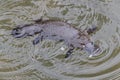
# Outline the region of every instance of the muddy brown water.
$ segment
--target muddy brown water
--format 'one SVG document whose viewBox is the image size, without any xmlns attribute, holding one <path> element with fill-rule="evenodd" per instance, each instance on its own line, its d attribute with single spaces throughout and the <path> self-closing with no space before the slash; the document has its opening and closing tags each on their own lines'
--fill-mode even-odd
<svg viewBox="0 0 120 80">
<path fill-rule="evenodd" d="M 120 53 L 120 5 L 120 1 L 118 0 L 42 0 L 7 0 L 0 0 L 0 80 L 120 80 L 120 59 L 119 61 Z M 99 44 L 102 50 L 100 54 L 92 57 L 89 57 L 89 55 L 83 51 L 79 50 L 74 50 L 73 55 L 69 58 L 65 59 L 64 56 L 68 48 L 67 47 L 63 42 L 58 42 L 50 40 L 45 40 L 37 45 L 36 46 L 32 45 L 32 40 L 38 35 L 26 38 L 16 39 L 11 35 L 11 30 L 17 25 L 32 23 L 34 19 L 35 20 L 43 16 L 43 19 L 47 20 L 48 19 L 59 19 L 64 20 L 73 25 L 75 26 L 73 27 L 79 28 L 83 30 L 86 28 L 91 27 L 91 25 L 97 25 L 98 29 L 92 36 L 91 34 L 91 39 L 97 44 Z"/>
</svg>

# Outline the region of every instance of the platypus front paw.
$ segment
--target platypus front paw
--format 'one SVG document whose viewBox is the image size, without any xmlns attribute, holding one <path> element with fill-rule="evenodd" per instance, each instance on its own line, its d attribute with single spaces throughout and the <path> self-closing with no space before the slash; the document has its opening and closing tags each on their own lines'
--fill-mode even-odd
<svg viewBox="0 0 120 80">
<path fill-rule="evenodd" d="M 35 45 L 39 43 L 40 42 L 39 38 L 37 38 L 33 40 L 33 45 Z"/>
</svg>

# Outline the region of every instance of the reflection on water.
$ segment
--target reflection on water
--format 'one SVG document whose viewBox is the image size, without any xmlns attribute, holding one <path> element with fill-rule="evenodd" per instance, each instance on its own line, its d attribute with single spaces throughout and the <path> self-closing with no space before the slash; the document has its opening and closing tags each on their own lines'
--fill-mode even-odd
<svg viewBox="0 0 120 80">
<path fill-rule="evenodd" d="M 119 61 L 120 53 L 119 55 L 120 49 L 120 15 L 119 17 L 120 12 L 119 8 L 120 2 L 119 0 L 68 0 L 44 0 L 46 1 L 39 0 L 35 1 L 31 0 L 0 0 L 0 80 L 101 80 L 118 80 L 120 79 L 119 74 L 120 76 L 120 59 Z M 41 18 L 42 15 L 44 19 L 49 19 L 58 18 L 62 20 L 64 20 L 73 25 L 77 28 L 81 28 L 83 30 L 88 27 L 91 27 L 91 25 L 97 25 L 98 29 L 98 31 L 92 35 L 91 34 L 91 38 L 96 42 L 94 43 L 99 44 L 102 50 L 100 54 L 92 57 L 90 58 L 88 54 L 84 52 L 79 50 L 75 50 L 73 54 L 70 58 L 66 59 L 64 59 L 64 54 L 65 54 L 67 50 L 67 46 L 66 46 L 61 42 L 57 42 L 49 40 L 46 40 L 35 46 L 32 45 L 31 41 L 33 40 L 34 36 L 33 37 L 29 37 L 22 39 L 14 39 L 11 35 L 11 30 L 17 25 L 19 25 L 27 23 L 32 23 L 32 19 L 33 20 Z M 61 50 L 61 46 L 65 48 L 65 50 Z"/>
</svg>

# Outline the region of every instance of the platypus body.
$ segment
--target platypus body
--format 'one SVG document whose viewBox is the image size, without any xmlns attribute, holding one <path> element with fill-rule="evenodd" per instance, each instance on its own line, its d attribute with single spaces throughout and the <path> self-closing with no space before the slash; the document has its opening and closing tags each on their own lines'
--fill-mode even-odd
<svg viewBox="0 0 120 80">
<path fill-rule="evenodd" d="M 12 34 L 15 38 L 19 38 L 24 37 L 31 36 L 38 33 L 39 34 L 38 37 L 36 37 L 33 41 L 33 45 L 35 45 L 39 43 L 41 41 L 45 39 L 49 39 L 57 41 L 64 41 L 64 42 L 68 47 L 69 49 L 66 54 L 65 57 L 66 58 L 73 52 L 74 48 L 79 48 L 85 50 L 90 53 L 92 54 L 95 51 L 100 47 L 97 46 L 90 40 L 89 35 L 91 33 L 97 28 L 93 27 L 95 28 L 91 28 L 87 30 L 82 31 L 79 29 L 74 28 L 74 27 L 69 24 L 65 22 L 59 21 L 50 21 L 52 20 L 42 21 L 40 19 L 39 23 L 37 20 L 36 22 L 32 24 L 20 25 L 15 28 L 12 30 Z"/>
</svg>

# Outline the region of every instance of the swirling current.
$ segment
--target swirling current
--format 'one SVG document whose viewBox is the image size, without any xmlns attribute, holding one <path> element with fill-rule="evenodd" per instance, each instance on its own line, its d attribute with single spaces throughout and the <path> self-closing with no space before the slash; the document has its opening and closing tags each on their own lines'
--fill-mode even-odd
<svg viewBox="0 0 120 80">
<path fill-rule="evenodd" d="M 120 53 L 120 0 L 0 0 L 0 80 L 120 80 L 120 59 L 119 61 Z M 26 24 L 33 23 L 33 20 L 36 20 L 41 18 L 42 16 L 44 20 L 45 19 L 59 19 L 67 21 L 69 23 L 75 27 L 79 29 L 79 28 L 83 30 L 95 24 L 98 29 L 92 36 L 91 34 L 91 39 L 97 44 L 101 47 L 101 51 L 98 55 L 91 57 L 86 53 L 85 52 L 78 49 L 75 49 L 72 56 L 69 58 L 65 59 L 64 56 L 68 48 L 63 42 L 58 42 L 50 40 L 45 40 L 41 42 L 37 45 L 36 46 L 32 45 L 32 40 L 37 36 L 27 37 L 28 38 L 15 39 L 11 34 L 11 30 L 17 25 L 21 25 Z"/>
</svg>

